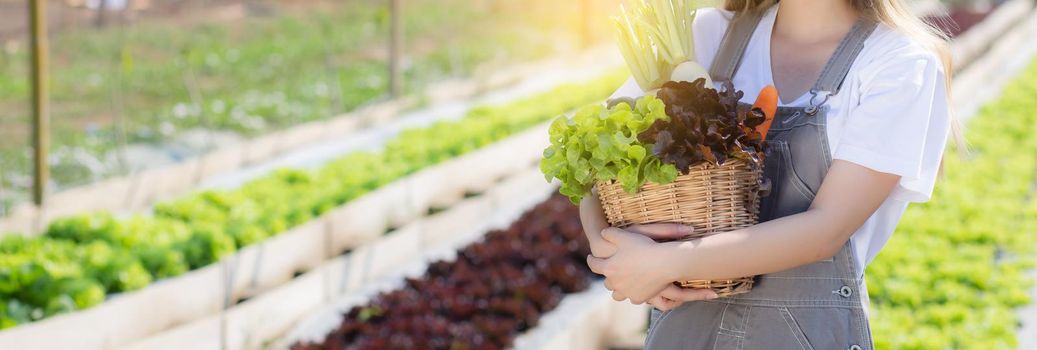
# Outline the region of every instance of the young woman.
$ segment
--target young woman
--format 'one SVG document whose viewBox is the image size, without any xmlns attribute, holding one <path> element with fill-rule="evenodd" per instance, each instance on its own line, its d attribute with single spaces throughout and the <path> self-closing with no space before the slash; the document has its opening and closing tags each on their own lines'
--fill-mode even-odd
<svg viewBox="0 0 1037 350">
<path fill-rule="evenodd" d="M 900 0 L 725 0 L 724 10 L 701 10 L 693 27 L 697 58 L 718 85 L 729 80 L 752 101 L 763 86 L 773 84 L 780 90 L 780 107 L 770 130 L 764 172 L 774 188 L 762 201 L 760 225 L 692 241 L 655 242 L 685 236 L 692 228 L 663 224 L 608 229 L 597 196 L 588 196 L 581 205 L 581 217 L 594 254 L 587 261 L 592 270 L 606 277 L 605 284 L 615 299 L 654 305 L 646 349 L 872 349 L 863 270 L 889 239 L 908 203 L 929 200 L 951 125 L 948 107 L 947 77 L 949 64 L 942 36 L 908 12 Z M 679 289 L 671 281 L 733 278 L 761 274 L 752 292 L 719 300 L 712 291 Z M 635 97 L 643 94 L 631 80 L 613 96 Z"/>
</svg>

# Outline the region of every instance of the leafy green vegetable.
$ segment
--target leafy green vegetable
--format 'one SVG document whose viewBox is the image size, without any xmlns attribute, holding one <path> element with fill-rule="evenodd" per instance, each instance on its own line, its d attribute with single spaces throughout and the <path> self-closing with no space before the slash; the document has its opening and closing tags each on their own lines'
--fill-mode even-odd
<svg viewBox="0 0 1037 350">
<path fill-rule="evenodd" d="M 686 174 L 690 167 L 706 161 L 720 167 L 729 158 L 743 159 L 753 166 L 762 165 L 763 136 L 755 129 L 766 120 L 763 112 L 757 108 L 740 112 L 737 105 L 744 93 L 735 90 L 730 82 L 725 83 L 724 89 L 720 91 L 705 86 L 705 79 L 699 79 L 694 82 L 667 82 L 657 94 L 666 105 L 666 113 L 670 118 L 657 121 L 649 129 L 638 136 L 641 142 L 654 144 L 652 154 L 666 163 L 675 164 L 678 170 Z"/>
<path fill-rule="evenodd" d="M 191 233 L 185 224 L 169 220 L 135 216 L 120 222 L 111 215 L 106 213 L 80 215 L 55 220 L 49 226 L 45 236 L 56 239 L 68 240 L 86 246 L 98 242 L 104 242 L 116 247 L 123 248 L 141 262 L 141 266 L 151 274 L 151 279 L 156 279 L 174 276 L 187 271 L 188 266 L 182 254 L 174 249 L 185 245 Z M 95 249 L 101 250 L 97 254 L 111 254 L 105 250 L 94 245 Z M 144 286 L 137 281 L 132 284 L 138 286 Z"/>
<path fill-rule="evenodd" d="M 55 289 L 63 292 L 49 301 L 45 312 L 49 315 L 69 312 L 98 304 L 104 301 L 105 295 L 105 290 L 101 284 L 91 279 L 67 279 L 61 281 Z"/>
<path fill-rule="evenodd" d="M 191 269 L 195 269 L 206 266 L 217 261 L 224 256 L 233 254 L 236 249 L 233 238 L 227 236 L 221 228 L 214 224 L 202 222 L 195 227 L 189 239 L 177 248 L 183 253 Z"/>
<path fill-rule="evenodd" d="M 150 283 L 152 279 L 141 263 L 130 251 L 118 249 L 102 242 L 94 242 L 87 245 L 80 251 L 82 255 L 80 259 L 84 262 L 84 273 L 94 278 L 103 285 L 109 293 L 129 291 L 141 288 Z"/>
<path fill-rule="evenodd" d="M 646 96 L 634 102 L 633 110 L 627 100 L 608 109 L 598 106 L 591 106 L 577 112 L 573 118 L 561 117 L 553 122 L 549 131 L 551 144 L 545 151 L 540 166 L 548 181 L 555 177 L 562 182 L 560 192 L 577 204 L 597 181 L 618 181 L 627 193 L 634 193 L 647 182 L 665 184 L 674 181 L 679 171 L 687 174 L 690 167 L 705 162 L 720 166 L 729 158 L 743 159 L 755 167 L 762 162 L 762 136 L 755 128 L 766 120 L 760 109 L 738 112 L 738 101 L 744 95 L 728 82 L 723 91 L 707 88 L 705 79 L 698 79 L 694 82 L 667 82 L 656 94 L 660 97 Z"/>
<path fill-rule="evenodd" d="M 0 242 L 0 304 L 0 326 L 11 326 L 40 319 L 48 316 L 94 305 L 103 301 L 106 288 L 95 278 L 107 278 L 113 287 L 134 286 L 148 274 L 141 275 L 139 270 L 120 275 L 111 273 L 112 269 L 102 270 L 82 265 L 83 259 L 91 256 L 95 250 L 104 249 L 96 246 L 78 246 L 67 240 L 55 240 L 45 237 L 30 239 L 19 236 L 6 236 Z M 110 266 L 121 262 L 114 261 L 103 265 Z M 96 245 L 106 245 L 102 241 Z"/>
<path fill-rule="evenodd" d="M 663 163 L 657 158 L 648 155 L 647 150 L 652 144 L 642 144 L 636 137 L 658 120 L 668 120 L 662 101 L 652 96 L 647 96 L 637 101 L 632 109 L 628 103 L 621 103 L 609 109 L 596 105 L 585 107 L 576 112 L 571 119 L 565 116 L 557 118 L 551 125 L 549 131 L 551 145 L 545 151 L 540 167 L 547 180 L 557 177 L 562 183 L 560 192 L 570 198 L 573 203 L 578 203 L 597 181 L 618 181 L 626 191 L 632 193 L 649 181 L 662 184 L 671 182 L 676 178 L 677 172 L 673 165 Z"/>
</svg>

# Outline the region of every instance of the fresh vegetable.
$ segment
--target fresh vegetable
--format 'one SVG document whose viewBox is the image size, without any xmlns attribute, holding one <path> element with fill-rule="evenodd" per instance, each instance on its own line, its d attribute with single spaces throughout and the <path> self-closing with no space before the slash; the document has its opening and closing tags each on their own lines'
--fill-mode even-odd
<svg viewBox="0 0 1037 350">
<path fill-rule="evenodd" d="M 405 287 L 380 294 L 367 304 L 354 307 L 345 314 L 342 323 L 319 344 L 299 343 L 293 345 L 292 350 L 343 349 L 502 349 L 510 347 L 516 335 L 536 326 L 541 316 L 555 308 L 566 294 L 585 290 L 594 276 L 587 267 L 585 260 L 590 251 L 579 220 L 578 209 L 560 196 L 555 196 L 530 210 L 506 229 L 487 233 L 484 239 L 459 251 L 455 262 L 439 261 L 431 264 L 421 279 L 407 279 Z"/>
<path fill-rule="evenodd" d="M 763 139 L 766 139 L 766 136 L 770 128 L 777 111 L 778 101 L 779 97 L 777 89 L 772 85 L 766 85 L 760 92 L 752 107 L 755 109 L 760 109 L 763 113 L 765 118 L 764 122 L 757 127 L 757 131 L 761 134 Z"/>
<path fill-rule="evenodd" d="M 648 129 L 655 121 L 667 119 L 662 101 L 652 96 L 645 96 L 637 101 L 633 107 L 626 103 L 620 103 L 609 109 L 596 105 L 579 109 L 571 119 L 566 116 L 559 117 L 552 123 L 549 131 L 551 144 L 544 152 L 544 157 L 539 166 L 548 181 L 555 177 L 562 182 L 560 192 L 569 198 L 577 204 L 596 182 L 617 180 L 628 192 L 634 192 L 646 182 L 669 183 L 675 179 L 677 172 L 673 165 L 663 163 L 657 158 L 649 156 L 648 151 L 653 146 L 639 141 L 637 135 Z"/>
<path fill-rule="evenodd" d="M 699 79 L 694 82 L 668 82 L 657 92 L 658 98 L 650 95 L 638 99 L 632 109 L 627 99 L 607 109 L 600 106 L 591 106 L 578 111 L 571 119 L 565 116 L 555 119 L 549 131 L 551 144 L 545 151 L 539 167 L 548 181 L 556 177 L 561 183 L 560 192 L 577 204 L 597 182 L 617 181 L 627 193 L 634 193 L 645 183 L 667 184 L 675 180 L 679 172 L 687 174 L 690 167 L 706 161 L 720 167 L 730 158 L 742 159 L 753 165 L 761 165 L 763 153 L 762 135 L 755 129 L 766 119 L 758 107 L 745 112 L 738 112 L 737 103 L 744 93 L 734 90 L 729 81 L 721 92 L 705 86 L 706 79 Z"/>
<path fill-rule="evenodd" d="M 628 65 L 632 75 L 643 91 L 654 91 L 668 81 L 693 81 L 704 78 L 711 87 L 712 83 L 705 69 L 695 61 L 693 27 L 696 10 L 707 5 L 701 2 L 692 2 L 680 0 L 637 0 L 632 9 L 628 10 L 621 5 L 622 16 L 613 19 L 618 35 L 617 39 L 621 53 Z"/>
<path fill-rule="evenodd" d="M 678 81 L 691 82 L 700 79 L 704 79 L 711 87 L 713 83 L 705 68 L 696 62 L 692 61 L 686 61 L 676 66 L 673 71 L 670 77 L 670 81 Z"/>
<path fill-rule="evenodd" d="M 95 305 L 105 300 L 105 290 L 116 291 L 137 288 L 150 282 L 150 277 L 140 264 L 124 251 L 115 251 L 103 241 L 80 246 L 68 241 L 46 238 L 30 239 L 19 236 L 6 236 L 0 240 L 0 326 L 8 327 Z"/>
<path fill-rule="evenodd" d="M 630 11 L 621 5 L 622 17 L 614 18 L 620 50 L 635 80 L 643 91 L 663 99 L 665 115 L 657 116 L 658 107 L 643 108 L 639 101 L 632 118 L 623 110 L 612 109 L 597 120 L 578 114 L 584 121 L 556 122 L 552 129 L 552 146 L 546 150 L 541 168 L 547 178 L 558 178 L 562 183 L 561 192 L 577 203 L 598 181 L 618 181 L 626 192 L 632 193 L 649 181 L 661 184 L 672 182 L 676 177 L 675 169 L 687 174 L 691 166 L 705 161 L 721 166 L 728 157 L 744 159 L 756 166 L 760 161 L 763 136 L 754 129 L 765 121 L 762 109 L 755 108 L 746 114 L 737 112 L 737 102 L 743 95 L 728 84 L 722 95 L 712 88 L 713 83 L 704 68 L 695 61 L 693 24 L 697 9 L 709 4 L 679 0 L 637 0 Z M 607 119 L 620 119 L 619 126 L 610 128 Z M 611 147 L 629 150 L 629 154 L 609 151 Z M 658 103 L 654 96 L 643 99 L 646 104 Z M 644 156 L 646 147 L 652 150 L 651 156 Z M 626 141 L 614 134 L 631 138 Z"/>
<path fill-rule="evenodd" d="M 8 327 L 41 319 L 59 313 L 86 308 L 102 301 L 105 294 L 129 291 L 144 287 L 154 280 L 170 277 L 211 264 L 243 247 L 263 240 L 308 221 L 334 208 L 386 184 L 430 166 L 475 150 L 577 107 L 603 99 L 619 85 L 626 73 L 618 71 L 585 83 L 564 85 L 550 91 L 500 105 L 473 108 L 464 118 L 403 131 L 378 151 L 360 151 L 347 155 L 316 170 L 283 169 L 232 190 L 200 192 L 181 199 L 157 204 L 151 216 L 139 215 L 121 219 L 106 213 L 86 214 L 54 220 L 44 236 L 23 239 L 13 234 L 0 243 L 0 299 L 9 315 L 0 317 L 0 326 Z"/>
<path fill-rule="evenodd" d="M 763 154 L 762 136 L 756 129 L 766 119 L 758 108 L 744 113 L 738 111 L 737 105 L 744 93 L 735 90 L 730 82 L 726 83 L 723 90 L 719 91 L 705 86 L 706 80 L 700 79 L 693 82 L 667 82 L 657 94 L 664 103 L 668 119 L 658 120 L 646 131 L 638 135 L 639 140 L 646 144 L 653 144 L 652 155 L 666 164 L 672 164 L 683 173 L 688 173 L 690 167 L 705 162 L 719 166 L 724 164 L 728 158 L 742 159 L 753 165 L 761 165 Z"/>
</svg>

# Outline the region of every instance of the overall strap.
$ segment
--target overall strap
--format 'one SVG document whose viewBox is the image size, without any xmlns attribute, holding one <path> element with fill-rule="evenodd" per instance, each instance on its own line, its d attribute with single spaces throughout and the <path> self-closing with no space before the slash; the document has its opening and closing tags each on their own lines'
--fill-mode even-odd
<svg viewBox="0 0 1037 350">
<path fill-rule="evenodd" d="M 842 40 L 822 71 L 810 92 L 812 96 L 806 112 L 812 114 L 831 97 L 838 93 L 853 63 L 863 48 L 866 40 L 872 33 L 877 26 L 876 22 L 860 18 L 854 25 L 849 32 Z"/>
<path fill-rule="evenodd" d="M 752 12 L 737 15 L 732 19 L 722 40 L 718 53 L 714 58 L 711 65 L 709 74 L 712 79 L 717 82 L 726 82 L 732 80 L 742 60 L 744 53 L 753 34 L 763 15 L 763 12 Z"/>
</svg>

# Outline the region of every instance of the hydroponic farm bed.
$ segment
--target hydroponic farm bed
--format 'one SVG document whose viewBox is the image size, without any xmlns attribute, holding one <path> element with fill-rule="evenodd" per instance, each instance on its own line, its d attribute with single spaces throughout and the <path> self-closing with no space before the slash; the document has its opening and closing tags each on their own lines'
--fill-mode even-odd
<svg viewBox="0 0 1037 350">
<path fill-rule="evenodd" d="M 1016 347 L 1017 307 L 1031 302 L 1028 291 L 1033 282 L 1026 272 L 1034 266 L 1037 243 L 1037 202 L 1033 199 L 1037 174 L 1037 124 L 1037 61 L 1029 68 L 1005 88 L 1001 97 L 983 108 L 967 126 L 968 152 L 951 151 L 945 158 L 943 176 L 930 203 L 909 207 L 896 233 L 876 261 L 869 266 L 867 275 L 873 310 L 871 317 L 877 349 L 1007 349 Z"/>
<path fill-rule="evenodd" d="M 426 262 L 450 252 L 480 237 L 489 229 L 507 225 L 528 208 L 541 201 L 553 191 L 553 186 L 544 182 L 538 170 L 530 164 L 528 169 L 511 175 L 485 192 L 465 199 L 445 210 L 413 222 L 324 262 L 318 267 L 290 281 L 231 307 L 218 314 L 214 314 L 134 342 L 125 348 L 142 350 L 179 349 L 253 349 L 281 336 L 300 319 L 325 303 L 350 295 L 361 295 L 399 280 L 401 276 L 419 273 Z"/>
<path fill-rule="evenodd" d="M 357 337 L 340 332 L 346 327 L 358 326 L 370 339 L 373 348 L 397 348 L 401 344 L 431 345 L 444 341 L 430 338 L 476 337 L 467 340 L 481 344 L 465 344 L 463 339 L 456 344 L 497 349 L 510 344 L 518 349 L 598 349 L 617 342 L 623 337 L 636 339 L 644 325 L 645 307 L 615 302 L 597 278 L 574 294 L 564 283 L 585 284 L 585 278 L 554 280 L 572 267 L 582 276 L 589 277 L 583 258 L 586 254 L 576 207 L 556 196 L 526 212 L 505 229 L 490 232 L 478 242 L 455 253 L 426 251 L 418 264 L 410 264 L 382 281 L 372 281 L 359 290 L 353 290 L 334 297 L 335 301 L 317 310 L 280 341 L 273 343 L 272 348 L 293 347 L 302 348 L 363 348 L 363 342 L 343 346 L 344 337 Z M 467 316 L 451 314 L 448 310 L 428 310 L 421 314 L 410 314 L 407 306 L 400 310 L 405 316 L 387 310 L 382 314 L 370 314 L 378 303 L 399 301 L 401 295 L 409 303 L 420 303 L 416 307 L 450 308 L 453 302 L 460 300 Z M 391 332 L 377 326 L 425 328 L 424 322 L 431 322 L 430 327 L 445 327 L 446 334 L 406 336 L 406 332 Z M 474 328 L 475 334 L 459 335 L 450 332 L 471 333 L 473 324 L 487 325 L 501 317 L 512 318 L 509 310 L 519 312 L 513 321 L 505 321 L 502 328 Z M 166 349 L 159 344 L 191 345 L 197 347 L 201 342 L 155 342 L 135 349 Z M 554 291 L 528 296 L 510 289 L 541 288 L 546 285 Z M 508 202 L 530 196 L 527 191 L 521 194 L 512 190 Z M 425 295 L 424 290 L 438 291 L 449 295 Z M 436 277 L 417 278 L 423 271 L 433 273 Z M 577 242 L 581 246 L 579 255 L 570 251 Z M 567 256 L 562 262 L 541 263 L 556 258 Z M 495 275 L 499 273 L 519 273 L 521 277 Z M 543 183 L 537 170 L 528 173 Z M 557 191 L 553 185 L 535 191 Z M 397 320 L 373 319 L 374 316 L 393 317 Z M 463 276 L 462 281 L 451 280 L 456 274 Z M 433 284 L 430 288 L 420 287 L 424 283 Z M 561 228 L 571 232 L 552 232 Z M 230 349 L 239 349 L 235 341 Z M 531 243 L 529 239 L 547 241 Z M 480 265 L 471 266 L 475 258 Z"/>
<path fill-rule="evenodd" d="M 578 86 L 571 85 L 502 106 L 477 108 L 464 119 L 403 132 L 381 152 L 357 152 L 314 172 L 285 170 L 232 191 L 211 191 L 156 206 L 156 215 L 119 219 L 104 215 L 86 215 L 54 222 L 44 237 L 30 239 L 14 237 L 4 239 L 5 263 L 17 269 L 6 271 L 27 271 L 22 266 L 33 268 L 34 273 L 11 279 L 5 304 L 3 324 L 7 326 L 98 304 L 107 292 L 123 292 L 142 288 L 151 280 L 172 277 L 191 269 L 209 266 L 174 283 L 157 284 L 148 300 L 128 297 L 148 293 L 130 293 L 114 300 L 110 308 L 0 332 L 0 344 L 21 344 L 64 342 L 95 345 L 121 343 L 218 310 L 224 298 L 236 299 L 290 278 L 294 271 L 304 271 L 319 263 L 328 251 L 338 251 L 413 219 L 439 202 L 458 198 L 467 190 L 489 185 L 495 178 L 526 165 L 518 155 L 528 154 L 530 163 L 539 153 L 544 125 L 489 152 L 478 152 L 448 164 L 416 172 L 528 128 L 561 112 L 601 98 L 619 83 L 619 73 Z M 283 251 L 262 278 L 238 278 L 227 297 L 214 290 L 193 288 L 219 279 L 221 267 L 210 264 L 240 248 L 250 247 L 235 256 L 235 270 L 252 272 L 268 247 L 253 244 L 294 227 L 274 242 L 294 241 L 311 249 Z M 132 311 L 181 289 L 195 293 L 197 302 L 185 310 L 158 318 Z M 107 331 L 95 329 L 60 339 L 36 336 L 54 329 L 76 329 L 78 324 L 110 324 Z M 326 231 L 334 232 L 331 248 L 320 248 Z M 23 295 L 33 289 L 25 286 L 37 284 L 46 292 Z M 334 212 L 330 210 L 347 202 L 354 203 Z M 130 324 L 133 330 L 118 327 Z"/>
<path fill-rule="evenodd" d="M 292 349 L 337 349 L 349 346 L 361 349 L 430 347 L 439 348 L 497 349 L 510 346 L 515 336 L 536 326 L 541 316 L 558 305 L 564 295 L 585 290 L 594 276 L 584 264 L 589 251 L 578 217 L 578 209 L 561 196 L 556 195 L 526 213 L 507 229 L 488 232 L 481 241 L 460 249 L 455 261 L 438 261 L 431 264 L 423 277 L 407 279 L 403 288 L 381 293 L 365 305 L 352 307 L 344 316 L 340 326 L 318 343 L 299 342 Z"/>
</svg>

